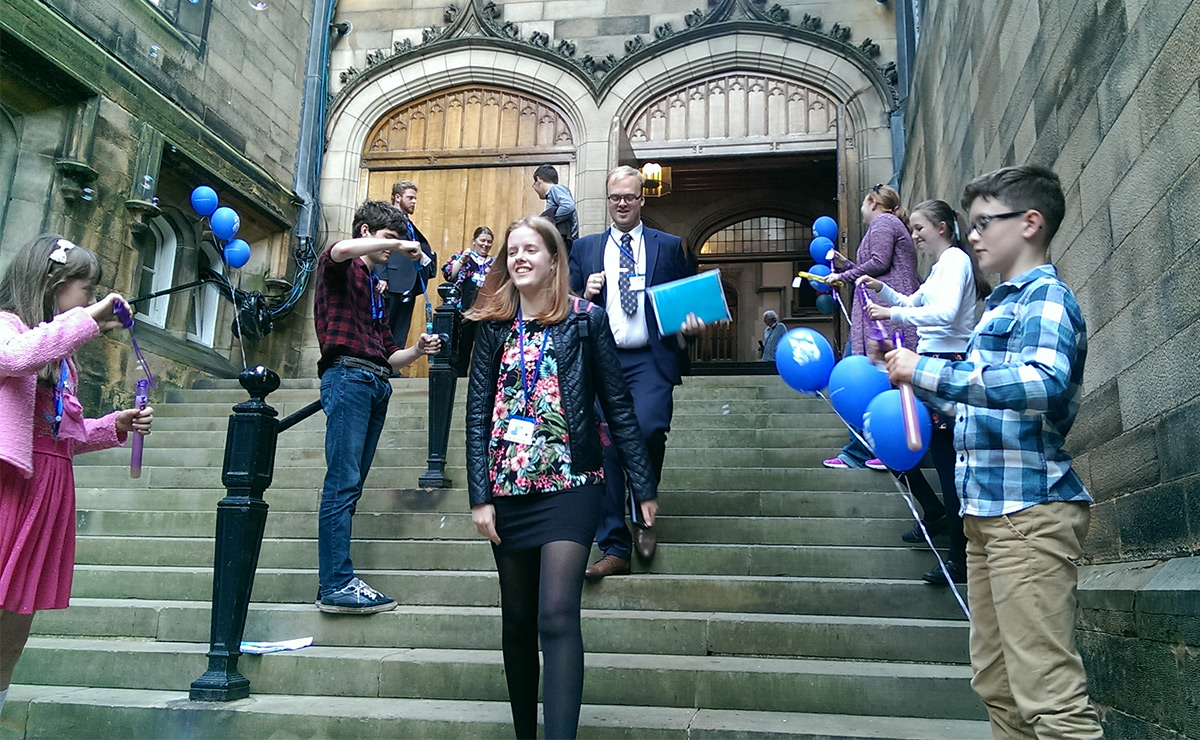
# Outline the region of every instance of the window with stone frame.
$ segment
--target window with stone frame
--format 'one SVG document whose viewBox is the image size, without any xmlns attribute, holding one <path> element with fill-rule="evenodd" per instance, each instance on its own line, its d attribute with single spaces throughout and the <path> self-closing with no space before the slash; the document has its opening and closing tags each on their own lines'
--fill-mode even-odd
<svg viewBox="0 0 1200 740">
<path fill-rule="evenodd" d="M 153 6 L 186 38 L 198 47 L 202 47 L 206 36 L 211 0 L 144 0 Z"/>
<path fill-rule="evenodd" d="M 218 287 L 212 283 L 207 283 L 188 292 L 187 337 L 189 341 L 208 347 L 213 347 L 218 308 L 221 298 Z M 206 240 L 201 242 L 197 251 L 197 272 L 201 277 L 209 270 L 224 275 L 223 260 L 218 253 L 217 248 L 211 241 Z"/>
<path fill-rule="evenodd" d="M 179 241 L 174 229 L 168 221 L 161 217 L 154 217 L 134 240 L 138 252 L 137 281 L 137 295 L 141 296 L 164 290 L 172 286 L 176 248 Z M 137 303 L 137 315 L 139 319 L 161 328 L 166 327 L 170 296 L 166 295 Z"/>
</svg>

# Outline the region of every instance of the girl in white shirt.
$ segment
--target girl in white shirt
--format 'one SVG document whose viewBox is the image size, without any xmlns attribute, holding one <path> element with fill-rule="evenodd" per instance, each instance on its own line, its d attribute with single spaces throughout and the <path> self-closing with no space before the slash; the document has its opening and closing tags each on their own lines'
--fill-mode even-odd
<svg viewBox="0 0 1200 740">
<path fill-rule="evenodd" d="M 915 350 L 920 354 L 955 360 L 963 360 L 969 339 L 977 321 L 979 301 L 990 292 L 991 286 L 983 276 L 973 251 L 962 247 L 957 212 L 943 200 L 928 200 L 913 208 L 910 220 L 913 241 L 918 251 L 931 257 L 935 262 L 927 279 L 913 295 L 902 295 L 884 283 L 867 275 L 858 280 L 877 293 L 884 305 L 870 305 L 867 311 L 872 319 L 909 324 L 917 326 L 918 344 Z M 947 567 L 955 581 L 965 581 L 965 545 L 954 473 L 953 420 L 931 408 L 934 424 L 930 453 L 942 485 L 944 503 L 938 500 L 919 470 L 908 471 L 908 481 L 924 512 L 924 525 L 931 535 L 949 531 L 950 553 Z M 946 585 L 946 578 L 938 567 L 923 575 L 927 582 Z M 918 527 L 902 535 L 905 542 L 925 542 Z"/>
</svg>

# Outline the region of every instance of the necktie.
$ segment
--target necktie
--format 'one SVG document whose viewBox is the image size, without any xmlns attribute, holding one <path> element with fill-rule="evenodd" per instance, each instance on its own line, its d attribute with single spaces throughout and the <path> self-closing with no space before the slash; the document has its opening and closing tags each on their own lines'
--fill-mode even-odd
<svg viewBox="0 0 1200 740">
<path fill-rule="evenodd" d="M 630 289 L 630 275 L 636 271 L 636 264 L 632 257 L 632 238 L 630 234 L 624 234 L 621 238 L 620 259 L 619 263 L 620 271 L 618 283 L 621 306 L 625 314 L 631 316 L 636 313 L 638 305 L 636 293 Z"/>
<path fill-rule="evenodd" d="M 415 228 L 410 220 L 406 219 L 405 221 L 408 240 L 412 241 L 416 241 Z"/>
</svg>

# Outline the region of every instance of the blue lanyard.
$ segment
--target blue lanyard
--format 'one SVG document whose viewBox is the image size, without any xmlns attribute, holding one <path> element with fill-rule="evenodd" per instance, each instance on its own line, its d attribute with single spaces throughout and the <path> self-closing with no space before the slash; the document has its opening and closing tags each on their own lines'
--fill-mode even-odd
<svg viewBox="0 0 1200 740">
<path fill-rule="evenodd" d="M 384 303 L 383 297 L 379 290 L 379 286 L 380 280 L 375 274 L 371 273 L 370 278 L 371 308 L 371 316 L 372 320 L 380 320 L 385 318 Z"/>
<path fill-rule="evenodd" d="M 433 317 L 433 309 L 427 293 L 427 287 L 425 279 L 419 270 L 423 269 L 419 265 L 417 268 L 417 276 L 425 304 L 426 334 L 434 334 Z"/>
<path fill-rule="evenodd" d="M 608 236 L 616 245 L 620 252 L 630 259 L 634 265 L 635 272 L 637 268 L 637 259 L 635 255 L 625 248 L 621 242 L 616 239 L 612 232 L 611 227 L 608 231 Z M 630 234 L 631 239 L 632 241 L 632 234 Z"/>
<path fill-rule="evenodd" d="M 545 355 L 545 350 L 549 334 L 549 328 L 543 329 L 543 336 L 541 346 L 539 350 L 538 359 L 534 366 L 532 376 L 527 378 L 524 344 L 525 330 L 521 311 L 518 307 L 517 319 L 518 327 L 518 336 L 519 362 L 523 392 L 524 390 L 526 412 L 532 417 L 532 395 Z"/>
<path fill-rule="evenodd" d="M 60 375 L 56 387 L 54 396 L 55 408 L 55 415 L 52 428 L 52 434 L 57 440 L 64 411 L 64 401 L 65 389 L 69 372 L 67 360 L 65 358 L 60 361 Z"/>
</svg>

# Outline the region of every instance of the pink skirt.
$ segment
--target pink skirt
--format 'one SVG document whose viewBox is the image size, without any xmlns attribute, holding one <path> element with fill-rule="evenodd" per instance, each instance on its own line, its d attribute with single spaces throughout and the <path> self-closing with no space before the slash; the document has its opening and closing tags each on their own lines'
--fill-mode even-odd
<svg viewBox="0 0 1200 740">
<path fill-rule="evenodd" d="M 27 481 L 18 470 L 7 463 L 0 461 L 0 609 L 23 614 L 46 609 L 68 608 L 72 582 L 76 546 L 75 489 L 72 462 L 69 456 L 34 451 L 33 459 L 34 475 Z"/>
</svg>

